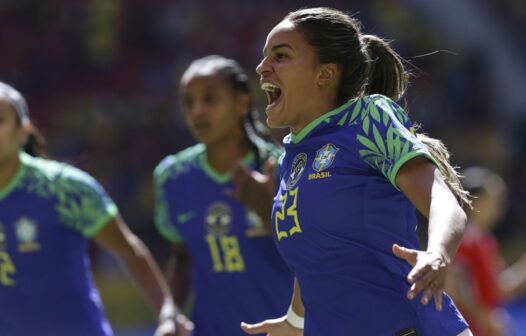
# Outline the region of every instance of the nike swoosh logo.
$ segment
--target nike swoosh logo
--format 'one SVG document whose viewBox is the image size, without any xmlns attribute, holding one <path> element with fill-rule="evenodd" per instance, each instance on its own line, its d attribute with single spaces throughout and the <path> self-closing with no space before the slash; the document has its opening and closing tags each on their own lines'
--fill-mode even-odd
<svg viewBox="0 0 526 336">
<path fill-rule="evenodd" d="M 195 214 L 193 211 L 191 211 L 189 212 L 179 213 L 177 216 L 177 221 L 181 224 L 187 222 L 193 218 Z"/>
</svg>

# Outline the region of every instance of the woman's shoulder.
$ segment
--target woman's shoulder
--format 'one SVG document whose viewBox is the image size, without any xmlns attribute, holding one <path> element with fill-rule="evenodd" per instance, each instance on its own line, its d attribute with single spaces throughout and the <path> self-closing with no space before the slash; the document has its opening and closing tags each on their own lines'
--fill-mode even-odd
<svg viewBox="0 0 526 336">
<path fill-rule="evenodd" d="M 202 144 L 197 144 L 181 151 L 167 156 L 157 165 L 154 171 L 154 176 L 156 180 L 165 180 L 169 176 L 175 176 L 187 171 L 192 167 L 195 167 L 205 151 L 205 146 Z"/>
<path fill-rule="evenodd" d="M 44 194 L 51 194 L 67 192 L 73 192 L 81 190 L 94 189 L 100 188 L 98 182 L 88 173 L 68 163 L 38 157 L 34 157 L 24 153 L 21 156 L 22 163 L 26 166 L 27 172 L 25 179 L 26 184 L 30 185 L 33 190 L 40 191 Z"/>
</svg>

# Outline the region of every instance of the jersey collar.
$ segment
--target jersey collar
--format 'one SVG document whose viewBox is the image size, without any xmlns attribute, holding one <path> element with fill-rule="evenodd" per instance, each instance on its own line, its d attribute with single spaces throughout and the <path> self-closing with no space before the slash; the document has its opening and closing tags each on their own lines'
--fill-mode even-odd
<svg viewBox="0 0 526 336">
<path fill-rule="evenodd" d="M 2 200 L 9 195 L 12 190 L 17 186 L 24 175 L 26 171 L 26 163 L 29 159 L 29 155 L 23 152 L 20 152 L 19 156 L 20 160 L 20 163 L 14 175 L 11 179 L 8 184 L 1 189 L 0 190 L 0 201 Z"/>
<path fill-rule="evenodd" d="M 302 129 L 299 133 L 295 134 L 291 133 L 290 136 L 290 140 L 293 144 L 297 144 L 303 140 L 308 134 L 321 123 L 325 121 L 329 122 L 329 118 L 334 115 L 338 114 L 345 109 L 355 102 L 355 99 L 353 99 L 333 110 L 324 114 L 312 121 Z"/>
<path fill-rule="evenodd" d="M 231 180 L 231 173 L 226 173 L 222 174 L 216 171 L 209 163 L 206 155 L 206 151 L 203 151 L 200 158 L 201 164 L 204 171 L 206 175 L 214 181 L 219 184 L 224 184 Z M 252 165 L 255 159 L 255 154 L 253 151 L 249 151 L 243 159 L 243 163 L 248 166 Z"/>
</svg>

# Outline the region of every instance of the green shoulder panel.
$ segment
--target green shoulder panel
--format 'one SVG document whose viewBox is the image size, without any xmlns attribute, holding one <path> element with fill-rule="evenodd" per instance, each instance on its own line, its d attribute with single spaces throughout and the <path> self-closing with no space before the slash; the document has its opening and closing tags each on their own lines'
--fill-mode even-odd
<svg viewBox="0 0 526 336">
<path fill-rule="evenodd" d="M 383 175 L 398 189 L 395 181 L 397 173 L 404 163 L 415 157 L 423 155 L 434 162 L 425 145 L 419 141 L 414 132 L 413 126 L 406 112 L 397 104 L 387 97 L 380 95 L 365 96 L 357 103 L 352 111 L 349 125 L 356 125 L 358 150 L 360 157 L 367 163 Z"/>
<path fill-rule="evenodd" d="M 165 192 L 165 185 L 168 180 L 176 179 L 181 174 L 188 171 L 192 165 L 197 164 L 199 159 L 205 151 L 204 144 L 197 144 L 182 151 L 174 155 L 170 155 L 161 161 L 154 171 L 155 205 L 155 211 L 154 218 L 155 224 L 160 234 L 170 241 L 175 242 L 182 242 L 182 237 L 171 218 L 168 203 L 167 196 Z"/>
<path fill-rule="evenodd" d="M 118 213 L 117 207 L 98 182 L 86 173 L 70 165 L 40 158 L 35 158 L 25 154 L 23 158 L 23 163 L 26 167 L 26 173 L 21 183 L 28 192 L 36 193 L 41 197 L 55 199 L 55 207 L 59 219 L 65 226 L 78 232 L 87 237 L 92 237 Z"/>
</svg>

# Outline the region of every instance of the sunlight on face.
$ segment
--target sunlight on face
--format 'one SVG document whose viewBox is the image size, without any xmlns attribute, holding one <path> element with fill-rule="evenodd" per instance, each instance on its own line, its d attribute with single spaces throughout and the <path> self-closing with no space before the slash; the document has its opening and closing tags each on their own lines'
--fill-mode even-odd
<svg viewBox="0 0 526 336">
<path fill-rule="evenodd" d="M 201 142 L 208 144 L 214 144 L 218 142 L 241 136 L 241 119 L 244 117 L 247 107 L 241 105 L 239 95 L 233 89 L 220 75 L 208 73 L 204 75 L 200 73 L 184 79 L 182 86 L 182 100 L 186 121 L 194 136 Z"/>
<path fill-rule="evenodd" d="M 23 139 L 23 129 L 17 120 L 17 115 L 15 109 L 6 101 L 0 99 L 0 164 L 17 156 Z"/>
<path fill-rule="evenodd" d="M 290 127 L 293 132 L 299 131 L 312 119 L 312 115 L 320 112 L 315 110 L 321 97 L 320 89 L 316 83 L 318 72 L 317 56 L 315 50 L 298 30 L 291 21 L 285 20 L 278 24 L 269 34 L 263 51 L 264 57 L 256 70 L 260 77 L 262 88 L 267 93 L 268 104 L 266 108 L 267 124 L 271 127 Z"/>
</svg>

